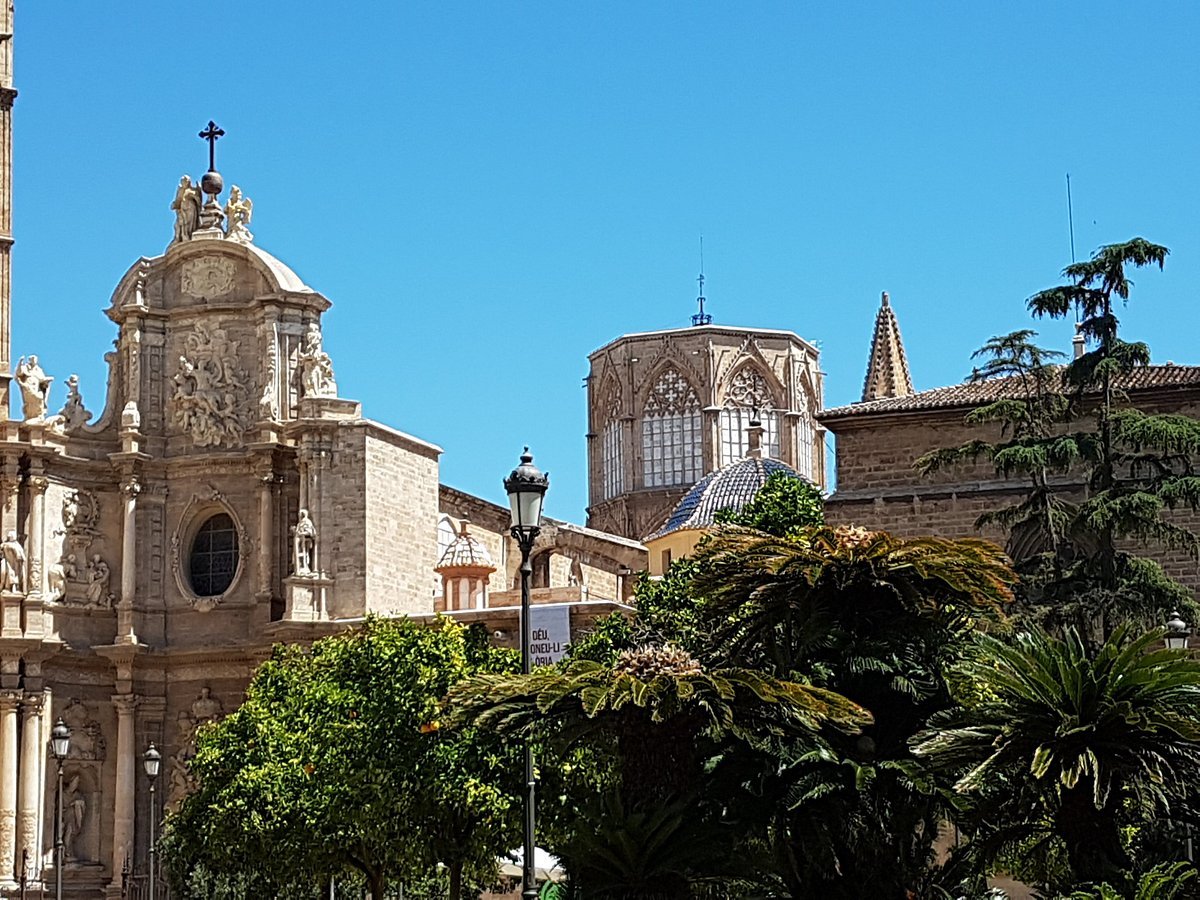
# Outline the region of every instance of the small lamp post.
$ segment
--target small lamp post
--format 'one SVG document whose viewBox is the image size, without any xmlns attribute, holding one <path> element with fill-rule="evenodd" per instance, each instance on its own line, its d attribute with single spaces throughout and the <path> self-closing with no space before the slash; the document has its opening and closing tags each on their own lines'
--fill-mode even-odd
<svg viewBox="0 0 1200 900">
<path fill-rule="evenodd" d="M 548 474 L 543 473 L 533 465 L 533 458 L 526 446 L 519 465 L 503 482 L 510 502 L 511 514 L 511 533 L 521 550 L 521 610 L 520 615 L 522 672 L 529 675 L 531 667 L 530 581 L 532 571 L 530 557 L 534 541 L 540 531 L 542 508 L 549 481 Z M 535 828 L 535 786 L 532 748 L 527 736 L 524 740 L 524 754 L 526 789 L 524 801 L 524 840 L 522 886 L 522 900 L 537 900 L 537 890 L 534 866 Z"/>
<path fill-rule="evenodd" d="M 148 869 L 149 881 L 148 900 L 156 900 L 156 884 L 157 880 L 156 865 L 156 843 L 157 815 L 155 795 L 156 780 L 159 775 L 161 766 L 161 755 L 152 741 L 143 756 L 144 769 L 149 780 L 150 822 L 149 839 L 149 865 Z"/>
<path fill-rule="evenodd" d="M 1166 631 L 1165 638 L 1165 643 L 1168 649 L 1187 649 L 1191 630 L 1181 617 L 1179 611 L 1173 611 L 1165 626 Z"/>
<path fill-rule="evenodd" d="M 71 731 L 60 716 L 51 732 L 51 753 L 57 763 L 57 770 L 54 835 L 55 863 L 55 900 L 62 900 L 63 892 L 64 845 L 63 834 L 63 764 L 70 751 Z"/>
</svg>

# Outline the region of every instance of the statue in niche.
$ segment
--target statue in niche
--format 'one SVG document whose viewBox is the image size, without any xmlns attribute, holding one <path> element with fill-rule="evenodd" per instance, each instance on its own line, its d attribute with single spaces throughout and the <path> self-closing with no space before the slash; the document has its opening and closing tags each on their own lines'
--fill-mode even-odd
<svg viewBox="0 0 1200 900">
<path fill-rule="evenodd" d="M 80 773 L 75 773 L 68 782 L 63 792 L 63 845 L 66 861 L 79 861 L 80 857 L 76 854 L 74 844 L 82 831 L 87 812 L 87 800 L 80 784 Z"/>
<path fill-rule="evenodd" d="M 16 531 L 10 530 L 7 534 L 4 542 L 0 544 L 0 590 L 11 592 L 24 593 L 26 588 L 27 572 L 27 558 L 23 547 L 18 538 Z"/>
<path fill-rule="evenodd" d="M 63 720 L 71 730 L 71 741 L 69 747 L 69 757 L 73 759 L 99 761 L 105 759 L 106 745 L 99 722 L 92 718 L 87 706 L 77 698 L 72 698 L 62 712 Z"/>
<path fill-rule="evenodd" d="M 220 701 L 212 696 L 210 687 L 203 686 L 199 696 L 191 705 L 189 710 L 180 711 L 177 718 L 177 733 L 178 749 L 170 760 L 167 807 L 173 811 L 187 794 L 195 790 L 196 780 L 190 769 L 190 762 L 196 754 L 196 732 L 201 725 L 219 719 L 223 713 L 223 707 Z"/>
<path fill-rule="evenodd" d="M 305 333 L 302 346 L 297 358 L 303 397 L 337 397 L 337 390 L 331 357 L 323 351 L 321 331 L 316 322 L 311 322 Z"/>
<path fill-rule="evenodd" d="M 199 188 L 191 180 L 189 176 L 183 175 L 180 180 L 171 208 L 176 213 L 173 242 L 189 240 L 197 229 L 201 205 Z"/>
<path fill-rule="evenodd" d="M 235 241 L 243 243 L 250 243 L 254 237 L 247 227 L 251 221 L 253 206 L 252 201 L 244 196 L 238 186 L 232 185 L 230 195 L 224 210 L 227 221 L 226 238 Z"/>
<path fill-rule="evenodd" d="M 87 585 L 86 594 L 87 600 L 90 605 L 111 609 L 113 597 L 109 590 L 109 586 L 111 574 L 109 566 L 97 553 L 87 565 Z"/>
<path fill-rule="evenodd" d="M 300 509 L 297 523 L 293 530 L 294 534 L 294 571 L 296 575 L 312 575 L 315 562 L 316 540 L 316 530 L 307 509 Z"/>
<path fill-rule="evenodd" d="M 22 356 L 17 365 L 14 378 L 18 385 L 22 396 L 24 422 L 43 421 L 47 412 L 49 391 L 53 378 L 46 375 L 40 366 L 36 355 L 31 355 L 27 358 Z"/>
<path fill-rule="evenodd" d="M 81 427 L 91 418 L 91 413 L 85 408 L 79 388 L 79 380 L 77 374 L 71 374 L 66 380 L 68 394 L 65 404 L 59 414 L 65 426 L 66 430 L 71 431 Z"/>
<path fill-rule="evenodd" d="M 201 689 L 200 696 L 191 704 L 191 716 L 196 726 L 217 720 L 223 714 L 223 704 L 216 698 L 212 697 L 210 687 L 204 685 Z"/>
</svg>

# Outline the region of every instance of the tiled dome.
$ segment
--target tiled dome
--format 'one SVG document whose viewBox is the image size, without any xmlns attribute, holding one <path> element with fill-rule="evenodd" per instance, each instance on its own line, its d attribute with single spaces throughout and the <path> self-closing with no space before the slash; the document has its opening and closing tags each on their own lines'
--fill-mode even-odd
<svg viewBox="0 0 1200 900">
<path fill-rule="evenodd" d="M 755 497 L 772 473 L 781 472 L 797 478 L 804 477 L 791 466 L 774 459 L 749 457 L 734 462 L 706 476 L 694 485 L 677 505 L 665 525 L 644 540 L 652 540 L 682 529 L 699 529 L 712 525 L 718 511 L 724 509 L 740 510 Z"/>
<path fill-rule="evenodd" d="M 441 571 L 454 568 L 487 568 L 495 571 L 495 567 L 485 546 L 476 539 L 468 534 L 467 523 L 464 519 L 460 527 L 460 533 L 449 545 L 434 570 Z"/>
</svg>

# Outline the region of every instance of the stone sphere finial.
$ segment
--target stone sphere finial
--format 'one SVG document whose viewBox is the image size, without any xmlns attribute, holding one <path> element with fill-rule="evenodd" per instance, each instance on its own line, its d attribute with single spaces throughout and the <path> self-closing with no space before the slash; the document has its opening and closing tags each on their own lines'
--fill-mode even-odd
<svg viewBox="0 0 1200 900">
<path fill-rule="evenodd" d="M 222 192 L 224 186 L 222 177 L 219 172 L 213 170 L 209 170 L 202 176 L 201 183 L 201 188 L 205 193 L 214 197 Z"/>
</svg>

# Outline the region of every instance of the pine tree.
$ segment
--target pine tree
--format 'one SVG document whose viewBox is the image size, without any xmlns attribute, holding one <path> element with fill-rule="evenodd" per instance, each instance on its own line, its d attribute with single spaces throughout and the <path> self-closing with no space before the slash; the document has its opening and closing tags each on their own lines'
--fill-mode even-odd
<svg viewBox="0 0 1200 900">
<path fill-rule="evenodd" d="M 1121 339 L 1113 298 L 1128 301 L 1131 285 L 1126 268 L 1165 264 L 1168 249 L 1137 238 L 1100 248 L 1089 261 L 1072 264 L 1063 273 L 1069 282 L 1034 294 L 1027 303 L 1034 316 L 1056 318 L 1079 315 L 1079 331 L 1091 348 L 1064 366 L 1054 364 L 1055 354 L 1034 346 L 1030 330 L 991 339 L 976 355 L 987 359 L 972 379 L 1011 378 L 1004 397 L 970 412 L 968 424 L 1000 424 L 1000 441 L 978 440 L 930 453 L 918 460 L 918 471 L 930 472 L 966 459 L 988 458 L 1000 476 L 1027 478 L 1031 487 L 1019 503 L 983 515 L 976 524 L 1001 526 L 1037 549 L 1018 561 L 1023 577 L 1021 596 L 1028 614 L 1057 628 L 1074 623 L 1094 644 L 1126 618 L 1156 624 L 1174 607 L 1195 608 L 1190 592 L 1169 578 L 1155 561 L 1130 552 L 1139 545 L 1183 550 L 1200 559 L 1200 537 L 1166 518 L 1168 508 L 1200 508 L 1200 481 L 1192 462 L 1200 450 L 1200 421 L 1182 415 L 1148 413 L 1133 407 L 1122 387 L 1136 370 L 1150 364 L 1149 347 Z"/>
</svg>

